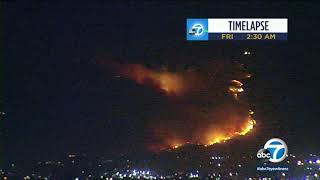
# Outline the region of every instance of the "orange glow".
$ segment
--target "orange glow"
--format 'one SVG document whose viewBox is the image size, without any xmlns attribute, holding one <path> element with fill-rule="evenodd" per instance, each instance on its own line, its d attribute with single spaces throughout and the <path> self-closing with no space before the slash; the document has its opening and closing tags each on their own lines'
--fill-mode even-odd
<svg viewBox="0 0 320 180">
<path fill-rule="evenodd" d="M 244 126 L 239 127 L 240 131 L 236 131 L 237 128 L 231 129 L 227 129 L 222 128 L 222 130 L 213 129 L 206 133 L 207 132 L 203 132 L 203 134 L 207 134 L 207 136 L 205 136 L 205 141 L 200 139 L 200 143 L 197 144 L 202 145 L 203 145 L 206 147 L 216 144 L 223 143 L 233 138 L 239 137 L 240 136 L 244 136 L 251 132 L 253 130 L 256 123 L 256 122 L 251 115 L 255 112 L 251 111 L 253 110 L 249 110 L 248 115 L 243 125 Z M 181 147 L 181 145 L 180 145 L 175 148 L 177 148 Z"/>
<path fill-rule="evenodd" d="M 180 147 L 181 147 L 182 144 L 177 144 L 172 147 L 175 149 L 176 149 Z"/>
<path fill-rule="evenodd" d="M 160 88 L 166 92 L 167 93 L 173 93 L 180 94 L 183 90 L 183 80 L 176 74 L 165 72 L 159 72 L 155 74 L 159 77 L 157 78 L 160 83 Z"/>
<path fill-rule="evenodd" d="M 244 136 L 246 135 L 253 130 L 254 126 L 256 123 L 256 121 L 249 115 L 247 120 L 243 127 L 242 126 L 241 131 L 231 132 L 224 133 L 226 132 L 215 133 L 211 135 L 209 135 L 209 137 L 207 141 L 207 143 L 203 144 L 202 143 L 198 143 L 198 145 L 204 145 L 205 147 L 216 144 L 223 143 L 229 140 L 238 136 Z M 171 147 L 174 149 L 175 149 L 179 148 L 188 143 L 172 143 Z M 249 113 L 252 112 L 251 110 Z"/>
<path fill-rule="evenodd" d="M 243 86 L 243 83 L 238 80 L 233 80 L 230 82 L 234 83 L 238 86 Z"/>
<path fill-rule="evenodd" d="M 173 137 L 172 136 L 171 141 L 166 142 L 169 143 L 171 148 L 174 149 L 175 149 L 179 148 L 185 144 L 187 144 L 187 143 L 177 139 L 178 138 Z"/>
<path fill-rule="evenodd" d="M 226 141 L 232 138 L 231 136 L 216 135 L 218 136 L 214 137 L 212 141 L 208 141 L 210 142 L 206 145 L 213 145 L 211 144 L 221 143 Z"/>
<path fill-rule="evenodd" d="M 249 118 L 247 123 L 242 129 L 242 131 L 234 133 L 240 135 L 245 135 L 251 131 L 254 127 L 255 123 L 256 124 L 255 120 L 250 117 Z"/>
<path fill-rule="evenodd" d="M 169 97 L 173 101 L 165 102 L 167 107 L 158 110 L 165 112 L 154 117 L 160 120 L 150 123 L 156 137 L 162 140 L 158 145 L 150 145 L 154 149 L 163 149 L 168 148 L 175 149 L 179 148 L 188 143 L 207 146 L 228 141 L 233 138 L 246 135 L 253 130 L 256 123 L 252 116 L 255 113 L 249 109 L 245 101 L 238 103 L 245 91 L 244 82 L 245 78 L 240 76 L 222 76 L 223 82 L 217 74 L 215 70 L 221 70 L 222 66 L 217 65 L 202 71 L 184 71 L 172 72 L 165 70 L 155 70 L 139 64 L 118 64 L 110 62 L 111 66 L 115 69 L 117 73 L 116 78 L 124 77 L 132 80 L 141 85 L 149 87 Z M 220 101 L 222 96 L 229 95 L 235 97 L 228 101 L 226 106 L 215 103 Z M 246 78 L 250 78 L 252 74 L 246 74 Z"/>
<path fill-rule="evenodd" d="M 123 67 L 120 72 L 127 77 L 128 77 L 138 83 L 138 84 L 147 85 L 151 86 L 157 90 L 164 92 L 167 94 L 175 94 L 177 95 L 182 93 L 185 89 L 185 83 L 182 78 L 179 74 L 165 71 L 154 71 L 147 68 L 143 66 L 136 64 L 131 64 Z"/>
<path fill-rule="evenodd" d="M 232 79 L 231 84 L 229 87 L 229 92 L 233 95 L 236 100 L 238 100 L 238 95 L 239 93 L 243 93 L 244 91 L 243 87 L 242 89 L 243 83 L 241 81 L 237 80 L 233 80 Z"/>
<path fill-rule="evenodd" d="M 206 145 L 210 145 L 218 143 L 227 142 L 225 141 L 229 140 L 234 137 L 238 136 L 242 136 L 246 135 L 251 131 L 252 131 L 256 122 L 251 116 L 252 113 L 253 115 L 253 110 L 252 112 L 250 109 L 248 118 L 246 122 L 239 132 L 229 133 L 224 134 L 222 133 L 214 134 L 211 138 Z"/>
</svg>

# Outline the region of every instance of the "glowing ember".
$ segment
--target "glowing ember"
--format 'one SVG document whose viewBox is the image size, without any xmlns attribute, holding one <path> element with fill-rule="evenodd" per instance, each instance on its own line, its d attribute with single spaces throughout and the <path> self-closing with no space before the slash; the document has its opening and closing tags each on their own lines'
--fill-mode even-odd
<svg viewBox="0 0 320 180">
<path fill-rule="evenodd" d="M 176 144 L 178 145 L 174 145 L 173 148 L 176 149 L 180 147 L 181 147 L 182 144 Z"/>
<path fill-rule="evenodd" d="M 237 80 L 233 80 L 232 79 L 231 84 L 229 87 L 229 91 L 234 97 L 234 98 L 238 100 L 238 94 L 244 92 L 244 89 L 242 88 L 243 84 L 241 81 Z"/>
<path fill-rule="evenodd" d="M 243 83 L 238 80 L 233 80 L 230 82 L 234 83 L 238 86 L 243 86 Z"/>
</svg>

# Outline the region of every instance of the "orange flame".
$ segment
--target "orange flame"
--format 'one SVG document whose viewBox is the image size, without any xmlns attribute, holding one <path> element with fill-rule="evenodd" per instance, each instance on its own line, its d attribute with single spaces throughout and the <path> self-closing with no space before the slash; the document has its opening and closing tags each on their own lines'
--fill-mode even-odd
<svg viewBox="0 0 320 180">
<path fill-rule="evenodd" d="M 237 136 L 242 136 L 246 135 L 251 131 L 253 130 L 255 124 L 256 124 L 255 120 L 250 117 L 249 117 L 247 122 L 241 130 L 242 131 L 232 133 L 230 134 L 218 134 L 214 135 L 210 141 L 209 141 L 207 145 L 210 145 L 218 143 L 225 142 L 230 139 Z"/>
<path fill-rule="evenodd" d="M 215 133 L 209 134 L 206 143 L 195 143 L 199 145 L 204 145 L 205 147 L 216 144 L 221 143 L 223 143 L 233 138 L 240 136 L 244 136 L 251 132 L 253 130 L 256 123 L 256 121 L 252 118 L 250 114 L 251 114 L 254 112 L 250 110 L 248 118 L 245 124 L 241 127 L 241 131 L 231 132 L 219 132 L 215 131 Z M 186 144 L 189 144 L 189 142 L 181 143 L 181 140 L 179 143 L 175 140 L 170 143 L 171 144 L 170 147 L 174 149 L 177 149 L 181 147 Z"/>
<path fill-rule="evenodd" d="M 186 72 L 180 73 L 164 71 L 155 71 L 138 64 L 116 65 L 112 65 L 117 67 L 119 74 L 133 80 L 139 84 L 149 86 L 163 93 L 168 96 L 189 96 L 186 93 L 192 89 L 199 89 L 204 87 L 203 84 L 209 84 L 209 79 L 204 79 L 197 74 L 192 72 Z M 254 112 L 250 110 L 248 116 L 245 116 L 232 121 L 233 118 L 227 118 L 225 127 L 232 128 L 230 129 L 224 129 L 224 125 L 219 127 L 220 124 L 218 124 L 210 130 L 200 131 L 201 134 L 198 138 L 198 134 L 191 138 L 190 142 L 194 144 L 200 144 L 206 146 L 225 142 L 235 137 L 246 135 L 253 130 L 256 123 L 252 116 Z M 244 93 L 243 83 L 239 80 L 232 80 L 227 92 L 233 96 L 235 101 L 239 101 L 239 94 Z M 185 140 L 167 137 L 160 137 L 165 139 L 166 144 L 175 149 L 179 148 L 188 142 Z M 204 117 L 200 114 L 195 115 L 194 119 L 200 118 Z M 169 128 L 167 128 L 165 134 L 173 130 Z M 193 104 L 186 104 L 190 106 L 193 108 Z M 218 131 L 217 127 L 224 130 Z M 206 89 L 208 93 L 211 90 Z M 196 112 L 200 112 L 198 108 Z M 205 127 L 209 125 L 205 123 Z M 205 96 L 205 98 L 212 96 Z"/>
</svg>

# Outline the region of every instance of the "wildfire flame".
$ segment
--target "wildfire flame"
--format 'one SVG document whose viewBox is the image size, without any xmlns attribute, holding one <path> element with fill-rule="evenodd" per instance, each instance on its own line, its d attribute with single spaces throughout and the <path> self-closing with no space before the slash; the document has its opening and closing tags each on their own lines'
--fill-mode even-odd
<svg viewBox="0 0 320 180">
<path fill-rule="evenodd" d="M 249 113 L 245 116 L 237 115 L 237 111 L 230 115 L 226 114 L 220 116 L 216 114 L 211 114 L 213 110 L 208 109 L 208 115 L 202 115 L 202 111 L 199 107 L 199 105 L 193 103 L 204 99 L 204 100 L 212 98 L 212 89 L 209 88 L 208 84 L 212 84 L 212 79 L 215 81 L 216 77 L 210 75 L 213 73 L 203 73 L 201 74 L 190 71 L 184 72 L 170 72 L 166 70 L 152 70 L 143 66 L 138 64 L 116 65 L 113 64 L 121 76 L 134 80 L 138 84 L 149 86 L 169 97 L 176 98 L 174 97 L 180 96 L 179 100 L 183 99 L 181 103 L 184 106 L 178 108 L 176 113 L 185 114 L 178 116 L 177 118 L 190 118 L 183 121 L 187 124 L 191 120 L 196 123 L 195 127 L 191 127 L 180 125 L 181 121 L 176 121 L 176 119 L 168 120 L 165 126 L 156 126 L 156 134 L 160 134 L 165 141 L 167 145 L 174 149 L 180 148 L 182 146 L 189 143 L 194 144 L 198 144 L 206 146 L 212 145 L 218 143 L 222 143 L 238 136 L 244 136 L 254 129 L 256 122 L 252 117 L 253 111 L 249 110 Z M 234 97 L 233 101 L 238 102 L 240 98 L 239 95 L 245 92 L 243 81 L 242 83 L 239 79 L 232 79 L 226 92 Z M 250 78 L 252 74 L 246 74 L 241 79 Z M 189 93 L 196 89 L 201 93 Z M 186 116 L 185 113 L 190 113 L 192 110 L 191 117 Z M 177 128 L 181 128 L 182 127 L 184 131 L 182 134 Z M 168 127 L 170 123 L 176 123 L 174 126 Z M 180 138 L 185 135 L 189 135 L 189 138 Z M 176 118 L 177 114 L 175 115 L 168 118 Z M 191 128 L 189 134 L 186 128 Z M 210 120 L 211 116 L 216 120 Z M 223 107 L 219 108 L 223 111 L 224 111 Z M 217 117 L 220 118 L 217 123 Z M 214 123 L 212 124 L 204 124 L 206 123 Z M 218 84 L 221 82 L 217 80 Z M 226 117 L 225 121 L 222 120 Z M 236 108 L 242 108 L 234 106 Z"/>
<path fill-rule="evenodd" d="M 246 123 L 241 130 L 242 131 L 231 133 L 233 134 L 218 134 L 213 137 L 212 138 L 206 145 L 212 145 L 218 143 L 224 142 L 231 139 L 232 138 L 238 136 L 243 136 L 247 134 L 252 130 L 253 130 L 254 126 L 256 123 L 256 122 L 250 115 Z"/>
<path fill-rule="evenodd" d="M 245 123 L 240 129 L 240 131 L 231 132 L 223 133 L 214 133 L 213 135 L 209 135 L 209 137 L 207 143 L 203 144 L 200 143 L 200 144 L 205 146 L 206 147 L 214 144 L 221 143 L 225 142 L 235 137 L 240 136 L 244 136 L 248 134 L 249 132 L 253 130 L 255 125 L 256 125 L 256 121 L 254 120 L 252 116 L 254 113 L 253 111 L 249 109 L 249 111 L 247 119 Z M 238 80 L 233 80 L 232 79 L 231 84 L 228 90 L 233 96 L 236 100 L 240 100 L 238 98 L 238 94 L 245 92 L 244 91 L 242 82 Z M 170 146 L 174 149 L 181 147 L 181 144 L 173 144 Z"/>
<path fill-rule="evenodd" d="M 212 145 L 218 143 L 224 142 L 236 136 L 243 136 L 247 134 L 252 130 L 253 130 L 254 126 L 256 123 L 252 116 L 255 113 L 251 110 L 249 110 L 247 121 L 241 129 L 241 131 L 237 131 L 233 133 L 229 134 L 217 134 L 210 138 L 209 142 L 205 145 Z M 244 92 L 243 85 L 243 84 L 241 81 L 237 80 L 233 80 L 232 79 L 231 84 L 228 90 L 233 95 L 236 100 L 238 100 L 238 94 Z M 246 78 L 250 78 L 252 76 L 246 76 Z"/>
</svg>

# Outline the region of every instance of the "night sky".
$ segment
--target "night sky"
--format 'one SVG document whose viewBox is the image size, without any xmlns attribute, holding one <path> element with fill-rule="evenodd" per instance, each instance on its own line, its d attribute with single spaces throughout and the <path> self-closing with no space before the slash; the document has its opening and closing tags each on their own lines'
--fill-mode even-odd
<svg viewBox="0 0 320 180">
<path fill-rule="evenodd" d="M 250 85 L 250 101 L 256 109 L 257 121 L 263 124 L 274 121 L 273 134 L 264 134 L 268 138 L 278 136 L 287 140 L 289 149 L 301 152 L 320 149 L 319 136 L 319 60 L 319 11 L 316 4 L 300 3 L 287 4 L 275 2 L 267 4 L 259 3 L 232 3 L 222 4 L 218 3 L 206 4 L 196 2 L 183 4 L 173 3 L 146 3 L 58 4 L 54 3 L 22 4 L 11 2 L 1 2 L 3 17 L 2 33 L 3 43 L 1 68 L 2 76 L 1 110 L 7 114 L 1 119 L 1 141 L 5 161 L 33 160 L 58 157 L 71 152 L 92 154 L 94 155 L 118 153 L 142 145 L 150 132 L 144 126 L 144 113 L 147 106 L 160 100 L 155 92 L 126 80 L 116 81 L 106 67 L 98 63 L 96 59 L 110 59 L 123 63 L 137 63 L 152 67 L 167 64 L 172 70 L 181 65 L 192 65 L 203 64 L 212 60 L 221 61 L 233 59 L 244 59 L 242 54 L 244 50 L 251 50 L 254 54 L 245 60 L 255 76 Z M 225 42 L 219 41 L 197 42 L 185 42 L 185 21 L 191 17 L 198 18 L 221 17 L 287 17 L 289 21 L 289 30 L 288 41 L 266 42 L 241 41 Z"/>
</svg>

